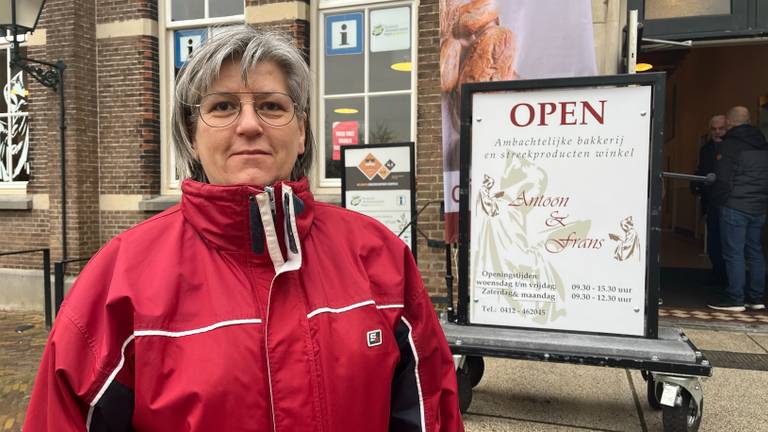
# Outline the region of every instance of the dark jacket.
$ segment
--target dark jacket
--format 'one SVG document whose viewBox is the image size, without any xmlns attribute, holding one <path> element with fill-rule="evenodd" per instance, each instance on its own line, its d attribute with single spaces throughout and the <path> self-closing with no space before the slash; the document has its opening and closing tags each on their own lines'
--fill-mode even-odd
<svg viewBox="0 0 768 432">
<path fill-rule="evenodd" d="M 704 176 L 715 172 L 715 159 L 719 145 L 720 144 L 710 139 L 699 149 L 699 160 L 695 175 Z M 696 194 L 700 194 L 701 198 L 701 203 L 702 213 L 706 214 L 712 205 L 711 198 L 713 185 L 702 182 L 691 182 L 690 187 L 691 191 Z"/>
<path fill-rule="evenodd" d="M 768 144 L 760 130 L 750 125 L 740 125 L 729 130 L 718 147 L 718 152 L 715 163 L 715 171 L 717 179 L 712 191 L 712 201 L 714 206 L 725 207 L 756 215 L 765 213 L 768 208 Z"/>
</svg>

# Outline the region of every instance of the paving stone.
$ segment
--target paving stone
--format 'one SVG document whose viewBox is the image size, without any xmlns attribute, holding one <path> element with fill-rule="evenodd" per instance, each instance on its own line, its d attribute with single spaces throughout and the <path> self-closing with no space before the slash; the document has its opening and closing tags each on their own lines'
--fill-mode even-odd
<svg viewBox="0 0 768 432">
<path fill-rule="evenodd" d="M 738 333 L 722 331 L 717 331 L 697 329 L 686 329 L 685 333 L 696 347 L 701 350 L 727 351 L 760 354 L 766 353 L 758 344 L 745 333 Z"/>
<path fill-rule="evenodd" d="M 38 312 L 14 311 L 0 311 L 0 423 L 3 432 L 20 432 L 29 399 L 29 395 L 48 334 L 42 313 Z M 22 332 L 16 332 L 16 328 L 30 327 Z"/>
</svg>

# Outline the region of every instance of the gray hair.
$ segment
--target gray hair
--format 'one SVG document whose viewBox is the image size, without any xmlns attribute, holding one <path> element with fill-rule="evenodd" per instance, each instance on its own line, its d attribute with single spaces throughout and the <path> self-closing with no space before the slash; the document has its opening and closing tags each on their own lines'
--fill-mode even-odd
<svg viewBox="0 0 768 432">
<path fill-rule="evenodd" d="M 249 26 L 215 28 L 215 33 L 199 48 L 193 52 L 190 59 L 181 70 L 176 80 L 174 99 L 172 103 L 172 139 L 176 155 L 176 169 L 181 179 L 189 178 L 203 182 L 208 182 L 201 163 L 195 156 L 193 145 L 193 139 L 198 120 L 197 111 L 189 106 L 198 104 L 219 75 L 223 63 L 228 60 L 239 60 L 241 64 L 243 82 L 247 82 L 248 71 L 260 63 L 273 61 L 285 74 L 289 94 L 297 105 L 296 110 L 297 121 L 306 121 L 305 152 L 298 156 L 290 175 L 290 180 L 296 180 L 308 173 L 312 163 L 314 148 L 314 143 L 308 119 L 309 99 L 311 92 L 311 75 L 303 54 L 288 38 L 285 34 L 272 31 L 259 30 Z"/>
</svg>

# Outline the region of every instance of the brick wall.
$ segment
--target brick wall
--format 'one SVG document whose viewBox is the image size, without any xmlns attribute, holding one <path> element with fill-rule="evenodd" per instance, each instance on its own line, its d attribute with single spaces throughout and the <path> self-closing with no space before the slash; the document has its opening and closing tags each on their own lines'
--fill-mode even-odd
<svg viewBox="0 0 768 432">
<path fill-rule="evenodd" d="M 443 197 L 442 162 L 442 145 L 439 65 L 439 48 L 440 44 L 438 0 L 421 0 L 418 9 L 418 46 L 417 145 L 416 149 L 417 167 L 416 177 L 417 183 L 417 205 L 419 209 L 430 201 L 441 201 Z M 419 264 L 426 287 L 432 295 L 445 295 L 445 250 L 428 248 L 425 241 L 419 239 L 417 253 Z M 419 227 L 430 239 L 443 240 L 443 224 L 439 214 L 439 204 L 433 204 L 419 217 Z"/>
<path fill-rule="evenodd" d="M 153 214 L 139 211 L 99 211 L 99 194 L 129 194 L 156 195 L 160 193 L 159 83 L 158 39 L 151 35 L 97 39 L 97 25 L 139 19 L 157 20 L 157 0 L 48 0 L 37 28 L 46 32 L 46 44 L 26 48 L 26 56 L 51 62 L 61 59 L 66 63 L 65 80 L 67 191 L 68 258 L 91 256 L 107 239 Z M 29 90 L 31 178 L 27 188 L 27 195 L 44 196 L 50 205 L 28 211 L 0 211 L 0 236 L 3 240 L 1 251 L 50 246 L 53 260 L 61 259 L 61 205 L 59 117 L 58 93 L 42 86 L 27 75 L 25 79 Z M 39 258 L 33 255 L 0 258 L 0 268 L 39 268 Z"/>
<path fill-rule="evenodd" d="M 3 240 L 0 252 L 32 249 L 48 247 L 49 241 L 49 219 L 47 211 L 31 210 L 33 211 L 4 211 L 0 213 L 0 236 Z M 42 255 L 38 253 L 0 257 L 0 268 L 40 268 Z"/>
<path fill-rule="evenodd" d="M 67 115 L 66 147 L 67 191 L 67 232 L 69 257 L 89 256 L 98 246 L 98 186 L 98 155 L 97 128 L 95 6 L 93 0 L 55 0 L 46 2 L 46 20 L 42 23 L 47 32 L 46 48 L 49 59 L 61 59 L 66 63 L 65 80 L 65 100 Z M 56 244 L 61 235 L 61 224 L 52 222 L 59 220 L 61 208 L 61 194 L 58 187 L 54 186 L 50 190 L 51 218 L 51 242 Z M 48 142 L 59 142 L 58 128 L 48 124 Z M 51 159 L 48 166 L 52 177 L 59 168 L 58 159 Z M 62 252 L 55 246 L 54 259 Z M 58 149 L 49 156 L 59 157 Z"/>
<path fill-rule="evenodd" d="M 155 195 L 160 193 L 159 85 L 157 46 L 157 38 L 149 36 L 133 36 L 103 39 L 98 42 L 99 95 L 100 189 L 101 194 L 136 194 Z"/>
<path fill-rule="evenodd" d="M 99 147 L 100 155 L 99 194 L 157 196 L 161 191 L 160 133 L 160 105 L 158 39 L 155 35 L 138 34 L 121 37 L 103 37 L 98 40 L 98 57 Z M 105 25 L 140 19 L 158 21 L 158 0 L 97 0 L 97 23 Z M 149 212 L 104 209 L 99 212 L 99 232 L 101 245 L 119 233 L 154 214 Z"/>
<path fill-rule="evenodd" d="M 157 20 L 157 16 L 158 0 L 96 0 L 97 12 L 97 24 L 108 23 L 119 21 L 132 20 L 144 18 L 153 20 Z"/>
<path fill-rule="evenodd" d="M 64 85 L 67 126 L 66 137 L 68 244 L 70 256 L 89 254 L 98 247 L 98 160 L 96 111 L 97 107 L 96 94 L 95 6 L 93 0 L 48 0 L 37 28 L 46 30 L 46 45 L 30 47 L 26 52 L 29 57 L 52 62 L 62 59 L 66 65 Z M 34 82 L 30 76 L 25 76 L 30 92 L 30 113 L 31 179 L 28 186 L 28 194 L 47 194 L 50 210 L 45 209 L 22 212 L 1 212 L 0 217 L 4 238 L 10 239 L 2 244 L 4 250 L 36 245 L 51 245 L 53 259 L 61 259 L 61 212 L 59 130 L 58 126 L 59 102 L 58 94 Z M 9 265 L 20 264 L 39 265 L 13 257 Z M 6 266 L 6 260 L 0 260 L 0 266 Z"/>
<path fill-rule="evenodd" d="M 301 49 L 304 52 L 305 58 L 308 62 L 310 57 L 309 52 L 310 42 L 309 23 L 305 20 L 286 20 L 284 21 L 273 22 L 262 24 L 254 24 L 254 26 L 263 29 L 267 29 L 286 33 L 293 39 L 297 47 Z"/>
</svg>

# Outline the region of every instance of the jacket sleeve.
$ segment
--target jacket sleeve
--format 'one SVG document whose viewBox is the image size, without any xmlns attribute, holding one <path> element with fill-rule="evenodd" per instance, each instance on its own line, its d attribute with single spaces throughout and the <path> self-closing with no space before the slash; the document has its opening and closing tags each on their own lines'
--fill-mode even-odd
<svg viewBox="0 0 768 432">
<path fill-rule="evenodd" d="M 96 362 L 91 346 L 67 313 L 66 309 L 62 309 L 59 313 L 45 349 L 34 385 L 23 428 L 24 432 L 55 431 L 67 432 L 72 431 L 82 432 L 86 430 L 86 422 L 89 406 L 85 399 L 85 394 L 92 375 L 92 367 Z"/>
<path fill-rule="evenodd" d="M 55 431 L 68 432 L 125 431 L 129 430 L 133 404 L 133 395 L 120 381 L 131 383 L 127 377 L 132 364 L 120 369 L 118 364 L 129 364 L 132 357 L 132 344 L 128 344 L 132 326 L 125 317 L 130 317 L 125 301 L 107 306 L 108 287 L 112 277 L 118 242 L 113 240 L 102 249 L 81 272 L 66 298 L 57 316 L 43 355 L 32 393 L 23 430 L 27 432 Z"/>
<path fill-rule="evenodd" d="M 698 163 L 694 175 L 705 176 L 710 172 L 714 172 L 714 151 L 713 144 L 708 141 L 699 149 Z M 692 181 L 689 186 L 691 191 L 695 194 L 701 194 L 703 186 L 702 182 Z"/>
<path fill-rule="evenodd" d="M 714 167 L 716 178 L 715 184 L 712 187 L 712 201 L 715 206 L 723 206 L 725 203 L 732 188 L 733 177 L 737 169 L 736 165 L 738 156 L 738 151 L 734 151 L 732 142 L 724 140 L 719 147 L 719 151 L 716 156 Z"/>
<path fill-rule="evenodd" d="M 400 350 L 400 361 L 393 376 L 390 430 L 402 432 L 461 432 L 463 428 L 458 402 L 456 378 L 452 356 L 435 311 L 424 287 L 420 274 L 411 254 L 406 249 L 404 270 L 405 288 L 404 310 L 399 323 L 396 324 L 395 334 Z"/>
</svg>

